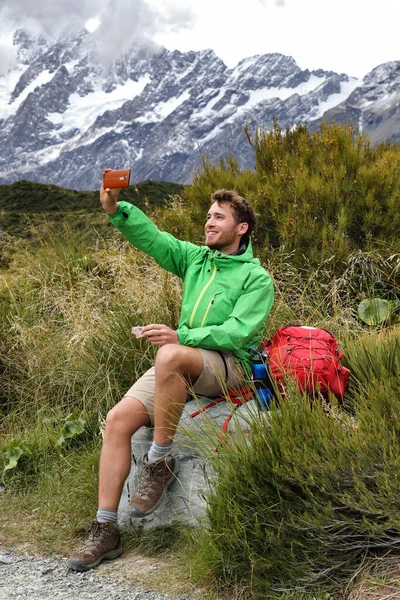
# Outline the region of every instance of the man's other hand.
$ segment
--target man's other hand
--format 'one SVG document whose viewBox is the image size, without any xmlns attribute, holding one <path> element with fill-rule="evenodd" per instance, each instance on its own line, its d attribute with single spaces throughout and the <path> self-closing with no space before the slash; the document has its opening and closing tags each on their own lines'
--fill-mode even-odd
<svg viewBox="0 0 400 600">
<path fill-rule="evenodd" d="M 162 346 L 166 344 L 180 344 L 179 339 L 176 331 L 163 324 L 150 324 L 143 327 L 142 336 L 147 338 L 150 343 L 157 345 Z"/>
<path fill-rule="evenodd" d="M 117 188 L 113 189 L 108 188 L 104 188 L 102 183 L 100 190 L 100 201 L 105 211 L 110 215 L 116 213 L 118 210 L 119 204 L 118 206 L 117 199 L 120 191 L 121 190 Z M 108 169 L 104 169 L 103 174 L 111 170 L 107 168 Z"/>
</svg>

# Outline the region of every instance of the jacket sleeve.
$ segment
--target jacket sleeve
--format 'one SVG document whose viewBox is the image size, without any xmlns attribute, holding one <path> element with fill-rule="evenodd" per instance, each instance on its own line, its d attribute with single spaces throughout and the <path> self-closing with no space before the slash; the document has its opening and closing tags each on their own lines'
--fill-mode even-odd
<svg viewBox="0 0 400 600">
<path fill-rule="evenodd" d="M 173 273 L 182 279 L 188 266 L 197 254 L 202 252 L 201 248 L 189 242 L 179 240 L 167 232 L 161 232 L 153 222 L 139 209 L 135 206 L 125 201 L 121 201 L 117 212 L 112 215 L 109 215 L 109 219 L 132 245 L 154 258 L 157 263 L 163 268 Z"/>
<path fill-rule="evenodd" d="M 272 306 L 274 297 L 272 280 L 267 273 L 261 282 L 259 278 L 240 296 L 227 320 L 223 324 L 190 329 L 186 326 L 180 326 L 177 332 L 181 344 L 194 347 L 199 347 L 212 350 L 232 351 L 248 347 L 254 340 L 260 336 Z"/>
</svg>

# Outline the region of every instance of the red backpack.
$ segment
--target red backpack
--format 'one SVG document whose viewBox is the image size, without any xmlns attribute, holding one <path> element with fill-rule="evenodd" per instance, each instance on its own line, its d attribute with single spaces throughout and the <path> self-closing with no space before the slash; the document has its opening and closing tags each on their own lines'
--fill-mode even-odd
<svg viewBox="0 0 400 600">
<path fill-rule="evenodd" d="M 276 380 L 281 393 L 284 393 L 284 380 L 288 377 L 295 378 L 301 390 L 312 396 L 318 391 L 328 399 L 328 391 L 334 394 L 341 403 L 344 399 L 344 395 L 348 387 L 350 371 L 344 367 L 339 362 L 343 355 L 339 349 L 335 337 L 325 329 L 319 328 L 295 325 L 288 325 L 278 328 L 270 340 L 264 342 L 262 349 L 265 357 L 269 364 L 271 374 Z"/>
</svg>

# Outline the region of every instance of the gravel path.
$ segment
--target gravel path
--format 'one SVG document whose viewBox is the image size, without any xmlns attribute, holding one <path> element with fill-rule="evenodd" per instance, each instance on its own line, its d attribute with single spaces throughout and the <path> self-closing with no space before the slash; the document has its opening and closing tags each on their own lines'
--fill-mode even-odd
<svg viewBox="0 0 400 600">
<path fill-rule="evenodd" d="M 5 552 L 0 555 L 0 600 L 11 600 L 22 599 L 37 600 L 47 598 L 60 598 L 67 600 L 189 600 L 189 596 L 164 595 L 150 590 L 136 588 L 126 579 L 117 575 L 113 577 L 106 576 L 102 567 L 104 563 L 98 568 L 84 573 L 71 572 L 65 565 L 65 559 L 59 556 L 48 558 L 33 557 L 28 555 L 17 555 L 10 552 Z"/>
</svg>

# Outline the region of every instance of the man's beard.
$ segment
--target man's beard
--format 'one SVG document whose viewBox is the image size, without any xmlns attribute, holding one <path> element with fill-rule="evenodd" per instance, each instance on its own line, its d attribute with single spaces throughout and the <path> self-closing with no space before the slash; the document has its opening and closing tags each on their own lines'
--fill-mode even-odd
<svg viewBox="0 0 400 600">
<path fill-rule="evenodd" d="M 207 244 L 208 247 L 213 250 L 220 250 L 226 246 L 226 245 L 223 241 L 222 243 L 217 241 L 216 242 L 212 242 Z"/>
<path fill-rule="evenodd" d="M 210 249 L 215 250 L 220 250 L 224 248 L 228 247 L 235 243 L 236 239 L 237 238 L 233 236 L 229 239 L 226 234 L 225 238 L 224 236 L 217 240 L 209 239 L 209 240 L 206 244 Z"/>
</svg>

